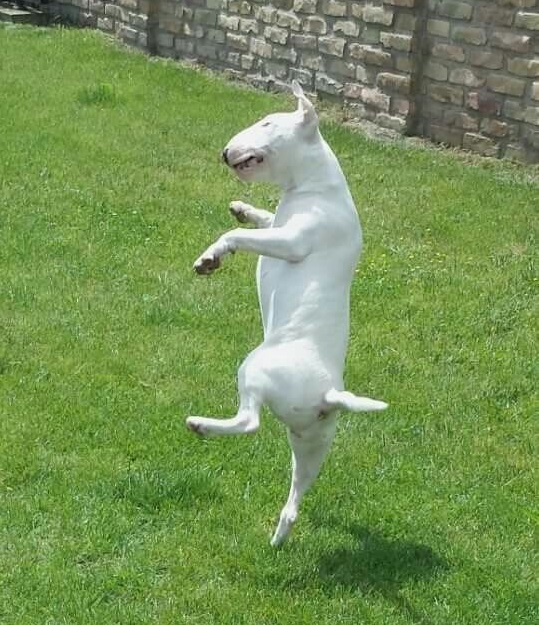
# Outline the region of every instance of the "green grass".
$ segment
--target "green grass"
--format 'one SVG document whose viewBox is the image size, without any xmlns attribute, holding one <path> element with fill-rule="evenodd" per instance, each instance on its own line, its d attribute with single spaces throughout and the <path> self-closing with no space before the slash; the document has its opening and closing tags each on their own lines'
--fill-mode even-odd
<svg viewBox="0 0 539 625">
<path fill-rule="evenodd" d="M 383 415 L 342 416 L 339 435 L 322 475 L 306 499 L 292 540 L 282 551 L 272 551 L 267 542 L 288 489 L 289 453 L 281 426 L 268 415 L 256 437 L 202 441 L 186 432 L 183 418 L 189 414 L 231 415 L 236 407 L 235 373 L 239 362 L 261 337 L 253 274 L 255 258 L 238 254 L 210 279 L 195 277 L 191 263 L 219 233 L 233 225 L 226 206 L 234 198 L 274 207 L 278 191 L 267 186 L 243 187 L 219 162 L 220 149 L 233 134 L 265 113 L 291 107 L 291 99 L 239 89 L 212 76 L 132 53 L 89 31 L 0 28 L 0 623 L 7 625 L 84 624 L 316 625 L 530 625 L 537 622 L 537 558 L 533 539 L 537 518 L 533 452 L 537 438 L 537 275 L 534 270 L 539 193 L 532 171 L 496 162 L 467 161 L 442 152 L 375 143 L 328 121 L 322 128 L 345 168 L 363 223 L 366 244 L 352 299 L 352 332 L 347 371 L 347 388 L 387 400 L 392 406 Z"/>
</svg>

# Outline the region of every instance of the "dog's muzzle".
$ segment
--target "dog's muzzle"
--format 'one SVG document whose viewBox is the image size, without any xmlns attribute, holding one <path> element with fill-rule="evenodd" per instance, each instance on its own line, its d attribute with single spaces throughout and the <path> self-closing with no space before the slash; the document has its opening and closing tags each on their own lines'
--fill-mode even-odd
<svg viewBox="0 0 539 625">
<path fill-rule="evenodd" d="M 229 165 L 228 156 L 229 151 L 228 148 L 225 148 L 222 153 L 222 157 L 225 164 L 228 165 Z"/>
</svg>

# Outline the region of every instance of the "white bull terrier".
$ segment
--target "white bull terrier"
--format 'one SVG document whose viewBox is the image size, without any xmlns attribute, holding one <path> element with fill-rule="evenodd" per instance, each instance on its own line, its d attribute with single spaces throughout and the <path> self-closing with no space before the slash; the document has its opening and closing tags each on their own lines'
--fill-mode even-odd
<svg viewBox="0 0 539 625">
<path fill-rule="evenodd" d="M 384 410 L 388 404 L 344 391 L 343 372 L 348 340 L 350 287 L 362 245 L 361 229 L 356 209 L 337 158 L 320 134 L 316 112 L 298 84 L 294 82 L 291 88 L 299 103 L 296 112 L 270 115 L 235 136 L 222 152 L 225 161 L 242 181 L 270 181 L 280 186 L 282 197 L 275 214 L 238 202 L 232 202 L 230 209 L 238 221 L 255 225 L 252 229 L 237 228 L 225 233 L 193 263 L 196 273 L 207 274 L 219 267 L 222 258 L 238 250 L 258 254 L 257 282 L 264 332 L 264 342 L 249 354 L 239 369 L 238 378 L 240 401 L 236 417 L 225 419 L 190 416 L 186 422 L 189 429 L 204 436 L 251 433 L 258 430 L 261 410 L 265 404 L 286 425 L 292 453 L 292 476 L 290 492 L 271 542 L 276 547 L 288 537 L 296 518 L 301 500 L 317 476 L 334 438 L 337 414 L 340 409 L 354 412 Z"/>
</svg>

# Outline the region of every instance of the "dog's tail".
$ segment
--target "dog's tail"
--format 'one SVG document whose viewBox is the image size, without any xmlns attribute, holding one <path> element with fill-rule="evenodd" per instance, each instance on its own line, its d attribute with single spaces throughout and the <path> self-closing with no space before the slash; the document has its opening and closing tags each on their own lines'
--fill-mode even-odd
<svg viewBox="0 0 539 625">
<path fill-rule="evenodd" d="M 357 396 L 350 392 L 346 391 L 339 391 L 333 388 L 326 393 L 324 397 L 325 404 L 331 409 L 339 409 L 353 412 L 380 411 L 385 409 L 389 406 L 385 402 L 365 397 Z"/>
</svg>

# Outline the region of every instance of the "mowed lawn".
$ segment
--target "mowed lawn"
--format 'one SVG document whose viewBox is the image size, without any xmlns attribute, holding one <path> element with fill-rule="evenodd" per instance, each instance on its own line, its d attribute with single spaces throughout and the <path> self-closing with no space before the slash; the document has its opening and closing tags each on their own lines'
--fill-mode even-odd
<svg viewBox="0 0 539 625">
<path fill-rule="evenodd" d="M 0 28 L 0 622 L 4 625 L 182 625 L 531 625 L 538 622 L 536 449 L 537 437 L 537 274 L 534 266 L 539 205 L 538 171 L 496 162 L 466 160 L 441 151 L 375 143 L 332 122 L 322 128 L 345 168 L 363 224 L 366 248 L 353 286 L 351 339 L 346 378 L 348 389 L 389 401 L 390 409 L 383 414 L 342 415 L 337 439 L 322 475 L 306 499 L 290 543 L 276 552 L 267 543 L 289 488 L 289 452 L 282 426 L 269 414 L 256 436 L 203 441 L 184 429 L 185 415 L 233 415 L 236 407 L 236 368 L 261 337 L 254 281 L 255 258 L 236 253 L 210 278 L 195 277 L 191 263 L 222 231 L 233 226 L 227 203 L 235 198 L 274 208 L 279 192 L 268 186 L 242 186 L 220 162 L 220 151 L 231 136 L 266 113 L 292 109 L 292 99 L 241 89 L 209 75 L 129 51 L 91 31 Z"/>
</svg>

